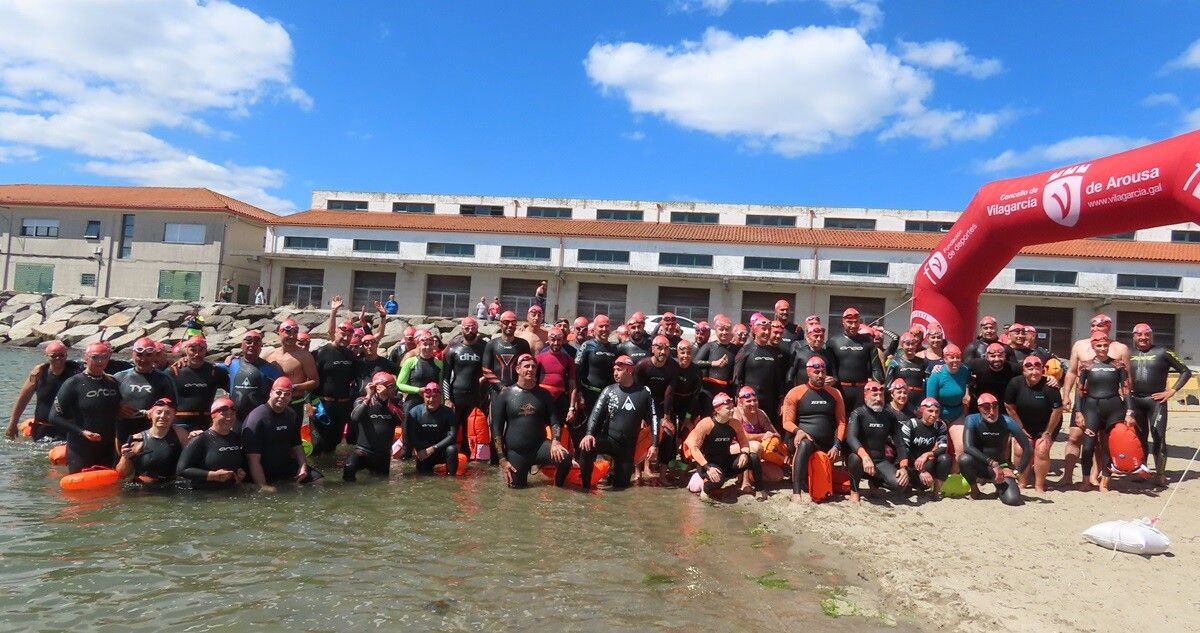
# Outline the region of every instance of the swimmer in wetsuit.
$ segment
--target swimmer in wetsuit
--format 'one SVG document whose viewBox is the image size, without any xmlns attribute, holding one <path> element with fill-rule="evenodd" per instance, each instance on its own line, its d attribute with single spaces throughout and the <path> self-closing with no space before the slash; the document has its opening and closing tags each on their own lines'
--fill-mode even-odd
<svg viewBox="0 0 1200 633">
<path fill-rule="evenodd" d="M 117 427 L 121 398 L 117 381 L 103 372 L 111 354 L 109 347 L 102 343 L 93 343 L 86 349 L 84 357 L 84 371 L 67 379 L 59 390 L 49 417 L 51 424 L 67 431 L 67 463 L 70 474 L 93 466 L 111 467 L 117 462 L 116 443 Z"/>
<path fill-rule="evenodd" d="M 829 363 L 835 359 L 825 341 L 826 330 L 819 322 L 806 325 L 805 335 L 804 339 L 794 341 L 790 349 L 791 366 L 786 377 L 785 382 L 791 387 L 802 385 L 808 383 L 808 376 L 805 368 L 808 360 L 814 356 L 819 356 L 825 359 L 827 366 L 826 375 L 826 384 L 832 386 L 837 381 L 832 377 L 836 371 L 830 372 Z"/>
<path fill-rule="evenodd" d="M 34 441 L 62 441 L 66 439 L 66 430 L 49 424 L 49 416 L 59 389 L 66 380 L 83 371 L 83 363 L 67 359 L 67 348 L 61 341 L 51 341 L 46 347 L 45 351 L 47 362 L 36 365 L 31 371 L 16 399 L 5 435 L 9 440 L 17 437 L 19 421 L 31 399 L 35 399 L 35 404 L 31 436 Z"/>
<path fill-rule="evenodd" d="M 595 317 L 593 323 L 595 336 L 581 345 L 575 359 L 577 386 L 576 414 L 584 420 L 588 419 L 602 390 L 612 383 L 613 371 L 613 363 L 617 356 L 616 346 L 609 342 L 609 330 L 610 324 L 608 316 L 602 314 Z"/>
<path fill-rule="evenodd" d="M 1129 399 L 1129 407 L 1138 426 L 1139 436 L 1147 455 L 1154 454 L 1157 484 L 1163 487 L 1167 485 L 1165 470 L 1167 458 L 1165 437 L 1170 399 L 1190 380 L 1192 373 L 1173 351 L 1153 344 L 1153 331 L 1148 323 L 1138 323 L 1133 329 L 1134 348 L 1130 353 L 1130 363 L 1131 391 Z M 1167 387 L 1168 374 L 1172 370 L 1179 375 L 1173 386 Z M 1154 441 L 1152 447 L 1147 441 L 1147 435 Z"/>
<path fill-rule="evenodd" d="M 638 437 L 643 425 L 649 426 L 651 438 L 658 438 L 659 420 L 650 389 L 635 384 L 633 361 L 626 356 L 621 356 L 613 361 L 612 376 L 614 383 L 604 388 L 588 420 L 586 434 L 580 443 L 580 470 L 585 488 L 589 487 L 593 465 L 598 454 L 608 454 L 614 459 L 611 474 L 613 487 L 619 489 L 629 487 L 634 471 L 634 462 Z M 652 442 L 646 455 L 647 460 L 656 459 L 657 449 Z"/>
<path fill-rule="evenodd" d="M 129 437 L 150 427 L 150 421 L 146 414 L 151 405 L 161 398 L 169 398 L 174 402 L 178 402 L 178 395 L 174 380 L 168 373 L 156 368 L 155 364 L 159 346 L 149 337 L 140 337 L 132 347 L 134 367 L 117 373 L 113 377 L 117 380 L 122 399 L 121 416 L 118 423 L 117 440 L 125 443 Z"/>
<path fill-rule="evenodd" d="M 713 394 L 721 391 L 732 397 L 737 388 L 733 381 L 734 363 L 739 347 L 733 343 L 733 325 L 730 319 L 724 315 L 717 315 L 714 319 L 716 338 L 699 347 L 692 362 L 702 371 L 706 391 Z"/>
<path fill-rule="evenodd" d="M 533 465 L 552 465 L 556 467 L 555 486 L 563 486 L 570 469 L 570 454 L 558 439 L 563 428 L 548 391 L 536 384 L 537 362 L 531 354 L 525 352 L 515 360 L 516 382 L 503 390 L 492 399 L 490 420 L 493 445 L 506 484 L 511 488 L 525 488 L 528 484 L 528 478 Z M 547 428 L 551 438 L 547 440 Z M 584 476 L 585 487 L 588 479 Z"/>
<path fill-rule="evenodd" d="M 786 394 L 782 409 L 782 427 L 795 448 L 792 472 L 793 502 L 803 501 L 808 490 L 808 463 L 815 451 L 825 451 L 833 464 L 841 457 L 847 422 L 842 395 L 837 389 L 826 385 L 826 364 L 821 356 L 813 356 L 806 363 L 806 370 L 809 380 L 806 384 L 794 387 Z"/>
<path fill-rule="evenodd" d="M 868 380 L 874 379 L 878 381 L 883 379 L 882 368 L 872 335 L 858 332 L 861 324 L 859 311 L 853 306 L 845 309 L 842 316 L 843 333 L 828 338 L 827 346 L 834 360 L 836 374 L 831 374 L 836 378 L 847 409 L 851 411 L 863 404 L 862 388 Z"/>
<path fill-rule="evenodd" d="M 666 417 L 663 421 L 663 439 L 659 443 L 659 460 L 661 464 L 668 464 L 677 457 L 679 450 L 679 438 L 687 436 L 693 422 L 703 415 L 700 405 L 702 400 L 708 396 L 703 389 L 703 373 L 693 361 L 695 350 L 691 343 L 683 339 L 675 347 L 678 366 L 678 373 L 671 391 L 671 427 L 668 431 Z"/>
<path fill-rule="evenodd" d="M 250 330 L 244 334 L 241 343 L 241 356 L 229 360 L 226 367 L 230 376 L 229 394 L 234 402 L 237 421 L 235 429 L 240 429 L 240 424 L 249 416 L 250 412 L 267 401 L 272 382 L 281 375 L 281 370 L 276 364 L 267 361 L 260 356 L 262 347 L 262 333 L 257 330 Z"/>
<path fill-rule="evenodd" d="M 311 394 L 319 385 L 320 377 L 314 356 L 308 350 L 308 346 L 301 343 L 301 335 L 308 337 L 307 333 L 301 333 L 298 323 L 293 319 L 289 318 L 283 320 L 277 328 L 277 333 L 280 339 L 280 345 L 263 358 L 278 367 L 282 375 L 287 376 L 293 383 L 293 400 L 291 406 L 296 413 L 299 420 L 304 421 Z"/>
<path fill-rule="evenodd" d="M 948 453 L 949 448 L 948 429 L 940 414 L 942 405 L 934 398 L 928 397 L 922 401 L 919 408 L 920 417 L 910 419 L 901 426 L 901 443 L 907 456 L 899 461 L 900 467 L 907 470 L 910 483 L 915 487 L 931 489 L 935 500 L 941 498 L 942 487 L 952 468 L 951 459 Z"/>
<path fill-rule="evenodd" d="M 964 449 L 958 459 L 960 471 L 970 485 L 972 499 L 980 498 L 978 483 L 980 479 L 995 484 L 999 499 L 1006 505 L 1019 505 L 1022 501 L 1016 478 L 1028 468 L 1033 454 L 1033 448 L 1028 437 L 1016 421 L 1000 412 L 998 400 L 990 394 L 984 393 L 978 400 L 979 413 L 968 415 L 964 425 Z M 1008 462 L 1010 443 L 1015 440 L 1020 446 L 1022 456 L 1015 470 Z"/>
<path fill-rule="evenodd" d="M 575 411 L 571 404 L 574 400 L 575 369 L 574 358 L 563 350 L 564 330 L 555 325 L 547 334 L 547 344 L 535 356 L 538 366 L 537 378 L 538 384 L 547 390 L 552 397 L 556 411 L 568 431 L 570 445 L 574 446 L 578 440 L 582 438 L 582 429 L 584 420 L 576 420 Z"/>
<path fill-rule="evenodd" d="M 900 352 L 889 359 L 885 369 L 885 384 L 893 384 L 896 379 L 902 380 L 908 388 L 909 396 L 909 401 L 916 403 L 924 399 L 925 394 L 926 368 L 926 360 L 918 356 L 920 349 L 920 344 L 916 336 L 909 332 L 905 332 L 900 336 L 899 343 Z"/>
<path fill-rule="evenodd" d="M 734 400 L 722 392 L 717 394 L 712 401 L 713 415 L 699 420 L 687 437 L 685 441 L 698 472 L 704 480 L 701 498 L 706 498 L 709 493 L 720 489 L 725 481 L 748 470 L 752 473 L 752 485 L 757 500 L 764 500 L 768 497 L 763 487 L 763 479 L 759 454 L 750 449 L 750 442 L 741 424 L 733 418 Z M 730 453 L 735 442 L 739 448 L 739 453 Z"/>
<path fill-rule="evenodd" d="M 289 406 L 293 391 L 290 379 L 281 376 L 272 383 L 267 403 L 255 408 L 243 423 L 241 435 L 251 480 L 263 490 L 272 491 L 274 484 L 284 482 L 311 483 L 319 480 L 322 474 L 307 466 L 300 436 L 300 423 Z"/>
<path fill-rule="evenodd" d="M 1081 364 L 1078 374 L 1078 384 L 1084 395 L 1081 401 L 1084 424 L 1084 439 L 1082 445 L 1081 465 L 1084 479 L 1080 482 L 1080 490 L 1085 491 L 1092 489 L 1090 477 L 1094 457 L 1100 469 L 1099 487 L 1103 491 L 1107 491 L 1111 474 L 1107 435 L 1114 426 L 1123 422 L 1135 427 L 1132 409 L 1129 405 L 1128 375 L 1127 366 L 1109 357 L 1108 353 L 1110 341 L 1104 332 L 1094 332 L 1091 341 L 1094 358 Z"/>
<path fill-rule="evenodd" d="M 754 340 L 743 347 L 736 357 L 733 380 L 738 387 L 751 386 L 758 395 L 760 408 L 770 417 L 775 418 L 779 415 L 780 395 L 784 392 L 789 363 L 788 356 L 778 346 L 784 326 L 778 322 L 760 321 L 755 330 Z"/>
<path fill-rule="evenodd" d="M 152 486 L 159 486 L 173 480 L 176 475 L 177 467 L 182 450 L 182 444 L 178 432 L 173 427 L 176 412 L 174 403 L 168 398 L 164 397 L 153 403 L 147 412 L 151 424 L 150 428 L 133 436 L 120 449 L 121 456 L 116 468 L 122 478 L 132 478 L 135 482 Z"/>
<path fill-rule="evenodd" d="M 351 410 L 359 392 L 356 371 L 357 357 L 350 347 L 354 327 L 351 321 L 345 320 L 339 324 L 333 333 L 331 343 L 319 348 L 314 357 L 320 382 L 316 391 L 327 416 L 314 416 L 309 423 L 316 434 L 312 452 L 314 457 L 334 452 L 346 431 L 346 440 L 352 444 L 356 441 L 357 429 L 349 424 Z"/>
<path fill-rule="evenodd" d="M 188 339 L 184 344 L 185 358 L 171 367 L 170 371 L 174 378 L 179 398 L 175 421 L 175 426 L 186 431 L 205 431 L 211 422 L 209 410 L 214 400 L 218 389 L 224 391 L 229 388 L 230 380 L 228 369 L 204 360 L 207 353 L 207 342 L 203 337 L 195 336 Z"/>
<path fill-rule="evenodd" d="M 1129 363 L 1130 353 L 1128 346 L 1112 339 L 1112 320 L 1107 314 L 1095 314 L 1090 321 L 1091 334 L 1086 338 L 1076 341 L 1073 346 L 1063 383 L 1063 396 L 1064 414 L 1068 420 L 1068 437 L 1063 464 L 1063 476 L 1058 485 L 1064 488 L 1070 487 L 1073 481 L 1074 469 L 1080 455 L 1085 436 L 1085 422 L 1082 410 L 1082 390 L 1077 390 L 1080 368 L 1095 357 L 1091 336 L 1097 333 L 1103 333 L 1109 339 L 1108 356 L 1117 363 L 1127 368 Z M 1088 481 L 1094 485 L 1100 483 L 1088 477 Z"/>
<path fill-rule="evenodd" d="M 1021 367 L 1007 359 L 1010 354 L 1009 348 L 997 342 L 988 345 L 982 358 L 976 358 L 969 362 L 964 361 L 971 373 L 971 392 L 973 397 L 977 398 L 984 393 L 989 393 L 1002 402 L 1009 383 L 1015 378 L 1021 375 Z M 969 412 L 975 412 L 976 408 L 972 406 Z"/>
<path fill-rule="evenodd" d="M 233 401 L 227 397 L 219 397 L 210 406 L 211 423 L 208 429 L 191 438 L 183 450 L 176 467 L 177 476 L 188 481 L 193 489 L 207 490 L 232 489 L 247 478 L 247 467 L 239 433 L 235 433 L 236 413 Z"/>
<path fill-rule="evenodd" d="M 402 421 L 398 405 L 394 403 L 396 376 L 387 372 L 378 372 L 368 379 L 367 395 L 356 401 L 351 413 L 351 423 L 357 427 L 356 444 L 343 465 L 343 481 L 356 482 L 358 472 L 364 469 L 385 479 L 389 476 L 392 453 L 391 449 L 396 429 Z M 409 435 L 406 428 L 405 440 L 406 444 L 416 435 Z M 441 388 L 435 384 L 435 391 Z"/>
<path fill-rule="evenodd" d="M 647 387 L 653 397 L 655 409 L 661 416 L 661 437 L 655 439 L 659 444 L 668 443 L 674 446 L 678 443 L 673 411 L 674 397 L 674 388 L 679 372 L 678 362 L 671 355 L 671 344 L 667 336 L 659 335 L 653 339 L 651 347 L 652 355 L 639 361 L 634 359 L 635 364 L 634 377 L 635 383 Z M 650 477 L 651 473 L 651 461 L 647 458 L 642 465 L 642 476 Z M 672 455 L 677 451 L 668 450 Z"/>
<path fill-rule="evenodd" d="M 409 414 L 404 423 L 404 439 L 406 450 L 412 452 L 416 466 L 416 473 L 432 473 L 435 465 L 444 464 L 446 468 L 446 474 L 453 476 L 458 470 L 458 448 L 456 444 L 456 422 L 453 412 L 442 405 L 442 395 L 440 387 L 435 383 L 428 383 L 421 391 L 423 402 L 409 410 Z"/>
<path fill-rule="evenodd" d="M 478 335 L 478 321 L 472 317 L 465 317 L 461 323 L 461 340 L 446 351 L 443 358 L 443 397 L 454 412 L 459 435 L 462 439 L 459 444 L 459 453 L 469 455 L 468 420 L 471 411 L 482 406 L 483 397 L 482 384 L 483 377 L 482 362 L 486 342 Z"/>
<path fill-rule="evenodd" d="M 863 388 L 865 404 L 854 411 L 849 416 L 846 435 L 847 455 L 846 461 L 851 481 L 850 501 L 857 503 L 860 499 L 859 491 L 862 480 L 867 479 L 873 491 L 878 486 L 894 491 L 909 487 L 909 474 L 906 468 L 899 467 L 897 461 L 908 457 L 901 433 L 903 427 L 885 407 L 882 384 L 870 380 Z M 895 450 L 895 457 L 888 456 L 889 445 Z"/>
<path fill-rule="evenodd" d="M 1062 403 L 1060 390 L 1048 382 L 1041 359 L 1035 355 L 1027 355 L 1022 362 L 1023 375 L 1012 379 L 1006 389 L 1003 399 L 1008 415 L 1018 422 L 1032 441 L 1034 447 L 1033 468 L 1035 489 L 1040 492 L 1046 492 L 1046 477 L 1050 468 L 1050 451 L 1062 420 Z M 1023 487 L 1028 487 L 1028 470 L 1021 474 L 1019 482 Z M 1018 447 L 1015 456 L 1019 461 L 1021 456 Z"/>
<path fill-rule="evenodd" d="M 436 341 L 433 333 L 428 330 L 421 330 L 417 336 L 417 354 L 408 357 L 401 363 L 399 373 L 396 378 L 396 387 L 404 396 L 404 408 L 405 412 L 423 402 L 421 390 L 429 382 L 441 385 L 443 374 L 443 361 L 435 356 Z"/>
<path fill-rule="evenodd" d="M 616 354 L 625 355 L 635 362 L 635 367 L 645 358 L 652 355 L 652 339 L 646 335 L 645 328 L 646 317 L 643 312 L 637 311 L 631 315 L 625 325 L 627 334 L 626 340 L 617 346 Z"/>
</svg>

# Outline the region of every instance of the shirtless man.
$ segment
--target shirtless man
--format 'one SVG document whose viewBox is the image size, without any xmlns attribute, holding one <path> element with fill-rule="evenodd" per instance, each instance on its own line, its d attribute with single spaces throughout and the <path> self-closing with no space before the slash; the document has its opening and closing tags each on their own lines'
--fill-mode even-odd
<svg viewBox="0 0 1200 633">
<path fill-rule="evenodd" d="M 533 354 L 536 354 L 546 344 L 548 337 L 548 331 L 544 326 L 544 312 L 543 308 L 535 303 L 529 309 L 527 313 L 527 321 L 517 328 L 516 336 L 525 339 L 528 343 Z"/>
<path fill-rule="evenodd" d="M 1070 426 L 1063 467 L 1064 474 L 1060 482 L 1060 487 L 1067 488 L 1072 485 L 1074 468 L 1080 456 L 1085 435 L 1082 414 L 1078 405 L 1082 394 L 1073 394 L 1078 381 L 1081 364 L 1095 360 L 1095 353 L 1092 347 L 1092 335 L 1076 341 L 1073 345 L 1067 372 L 1064 379 L 1062 397 L 1064 416 L 1069 415 L 1073 421 Z M 1117 366 L 1129 367 L 1130 353 L 1127 345 L 1113 340 L 1109 345 L 1108 356 Z M 1111 339 L 1112 321 L 1108 315 L 1098 313 L 1090 321 L 1091 333 L 1102 332 Z M 1098 485 L 1098 481 L 1092 481 L 1092 485 Z"/>
<path fill-rule="evenodd" d="M 274 349 L 263 358 L 268 362 L 277 364 L 282 371 L 282 375 L 288 377 L 293 385 L 293 394 L 290 406 L 296 414 L 299 421 L 304 421 L 304 406 L 310 392 L 317 387 L 319 380 L 315 359 L 311 353 L 300 346 L 298 338 L 300 330 L 296 321 L 290 318 L 281 322 L 277 330 L 281 341 L 280 347 Z"/>
</svg>

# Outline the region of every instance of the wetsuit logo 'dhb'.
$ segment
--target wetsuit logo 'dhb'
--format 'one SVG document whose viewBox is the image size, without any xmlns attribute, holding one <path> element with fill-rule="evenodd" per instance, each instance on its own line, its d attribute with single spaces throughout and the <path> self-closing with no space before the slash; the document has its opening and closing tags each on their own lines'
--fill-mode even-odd
<svg viewBox="0 0 1200 633">
<path fill-rule="evenodd" d="M 1081 205 L 1081 198 L 1083 174 L 1089 169 L 1090 164 L 1084 164 L 1053 172 L 1050 176 L 1042 192 L 1042 202 L 1043 208 L 1048 217 L 1055 222 L 1066 227 L 1073 227 L 1078 222 Z"/>
</svg>

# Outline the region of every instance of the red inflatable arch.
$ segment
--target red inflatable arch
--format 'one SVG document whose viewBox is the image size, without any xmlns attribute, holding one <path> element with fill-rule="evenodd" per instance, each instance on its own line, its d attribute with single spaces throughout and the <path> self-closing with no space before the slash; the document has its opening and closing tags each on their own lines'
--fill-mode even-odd
<svg viewBox="0 0 1200 633">
<path fill-rule="evenodd" d="M 940 323 L 949 340 L 961 345 L 973 339 L 978 295 L 1024 246 L 1075 239 L 1197 220 L 1200 216 L 1200 130 L 1114 155 L 1027 176 L 990 182 L 981 188 L 956 223 L 920 267 L 914 281 L 912 323 L 921 326 Z"/>
</svg>

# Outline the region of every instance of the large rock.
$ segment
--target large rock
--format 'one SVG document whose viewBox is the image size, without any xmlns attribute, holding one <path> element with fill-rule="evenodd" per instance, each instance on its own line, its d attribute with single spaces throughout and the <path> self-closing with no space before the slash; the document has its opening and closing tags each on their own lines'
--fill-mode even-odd
<svg viewBox="0 0 1200 633">
<path fill-rule="evenodd" d="M 240 345 L 242 337 L 248 330 L 246 327 L 234 327 L 226 332 L 226 339 L 232 347 Z"/>
<path fill-rule="evenodd" d="M 131 310 L 136 310 L 136 312 L 132 312 L 133 316 L 132 324 L 141 324 L 143 325 L 152 321 L 154 316 L 150 310 L 138 307 L 133 308 L 127 308 L 125 312 L 129 314 Z"/>
<path fill-rule="evenodd" d="M 38 345 L 43 340 L 39 337 L 35 336 L 29 336 L 21 338 L 12 338 L 8 341 L 8 345 L 20 347 L 33 347 Z"/>
<path fill-rule="evenodd" d="M 15 321 L 13 313 L 9 313 L 5 314 L 0 314 L 0 325 L 11 326 Z"/>
<path fill-rule="evenodd" d="M 163 309 L 155 313 L 155 319 L 167 321 L 173 325 L 178 325 L 182 323 L 185 317 L 189 315 L 193 309 L 191 305 L 184 303 L 170 305 Z"/>
<path fill-rule="evenodd" d="M 276 332 L 269 332 L 264 334 L 263 341 L 263 345 L 271 347 L 277 347 L 281 345 L 281 340 L 279 336 Z"/>
<path fill-rule="evenodd" d="M 233 322 L 233 318 L 226 315 L 215 315 L 210 317 L 205 317 L 205 327 L 210 327 L 216 329 L 224 328 Z"/>
<path fill-rule="evenodd" d="M 83 339 L 95 335 L 98 339 L 100 330 L 99 326 L 94 324 L 83 324 L 71 327 L 60 333 L 58 337 L 64 344 L 71 345 Z"/>
<path fill-rule="evenodd" d="M 12 327 L 6 324 L 0 324 L 0 339 L 7 338 L 8 333 Z"/>
<path fill-rule="evenodd" d="M 44 306 L 45 313 L 49 315 L 65 307 L 82 303 L 82 297 L 78 295 L 58 295 L 46 299 Z M 80 306 L 80 310 L 86 306 Z"/>
<path fill-rule="evenodd" d="M 144 335 L 144 331 L 140 328 L 135 328 L 109 340 L 115 350 L 122 350 L 133 344 L 136 340 Z"/>
<path fill-rule="evenodd" d="M 77 314 L 87 310 L 87 306 L 75 304 L 62 306 L 54 310 L 47 309 L 46 314 L 48 315 L 46 321 L 68 321 Z"/>
<path fill-rule="evenodd" d="M 118 312 L 108 316 L 99 322 L 99 325 L 106 327 L 125 327 L 131 324 L 135 316 L 126 312 Z"/>
<path fill-rule="evenodd" d="M 42 336 L 44 338 L 49 338 L 56 337 L 65 330 L 68 326 L 66 321 L 46 321 L 46 322 L 34 327 L 33 334 Z"/>
<path fill-rule="evenodd" d="M 94 300 L 91 304 L 91 309 L 98 311 L 104 311 L 112 307 L 117 306 L 119 302 L 115 299 L 107 298 L 101 298 Z"/>
<path fill-rule="evenodd" d="M 14 322 L 10 330 L 8 335 L 10 339 L 20 339 L 29 337 L 33 335 L 33 329 L 42 323 L 42 317 L 38 314 L 28 314 L 25 318 Z"/>
<path fill-rule="evenodd" d="M 97 312 L 87 309 L 70 318 L 68 322 L 70 326 L 87 325 L 98 324 L 107 318 L 104 313 Z"/>
<path fill-rule="evenodd" d="M 240 311 L 241 317 L 249 319 L 262 318 L 270 318 L 274 317 L 274 310 L 268 306 L 250 306 L 245 308 Z"/>
<path fill-rule="evenodd" d="M 247 329 L 251 330 L 255 329 L 265 332 L 263 333 L 274 331 L 278 325 L 270 318 L 261 318 L 254 321 L 247 326 Z"/>
<path fill-rule="evenodd" d="M 15 306 L 22 306 L 32 304 L 36 304 L 40 306 L 42 304 L 43 296 L 39 294 L 27 293 L 20 294 L 17 294 L 8 299 L 4 307 Z"/>
<path fill-rule="evenodd" d="M 158 340 L 168 335 L 171 327 L 165 322 L 156 320 L 145 324 L 141 326 L 144 330 L 146 335 Z"/>
</svg>

